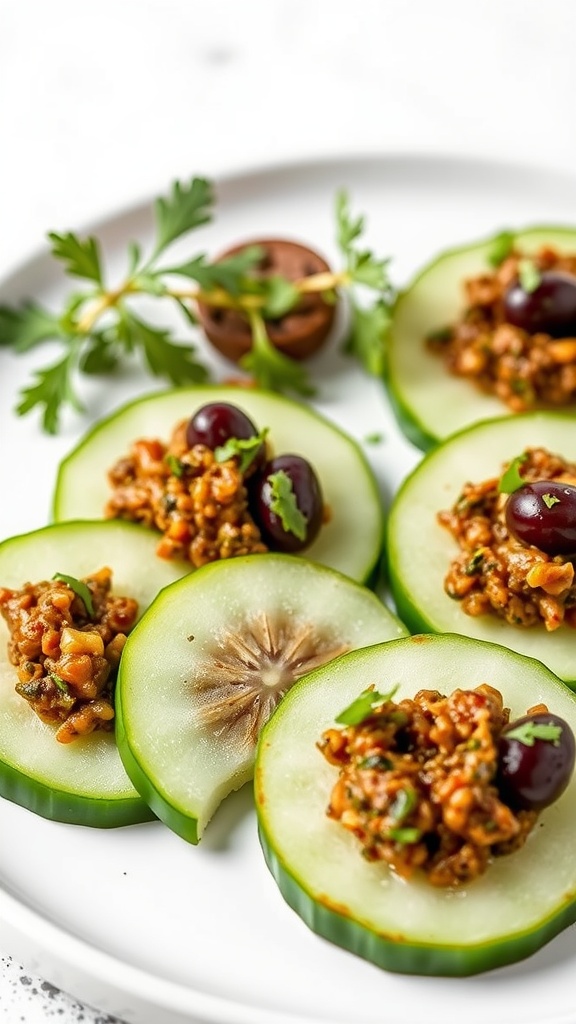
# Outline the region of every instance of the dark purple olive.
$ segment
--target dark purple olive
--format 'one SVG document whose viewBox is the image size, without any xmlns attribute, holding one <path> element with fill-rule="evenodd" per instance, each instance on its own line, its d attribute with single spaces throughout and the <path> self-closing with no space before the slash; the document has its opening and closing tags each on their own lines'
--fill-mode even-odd
<svg viewBox="0 0 576 1024">
<path fill-rule="evenodd" d="M 500 795 L 504 802 L 514 809 L 540 810 L 557 800 L 567 787 L 573 772 L 576 754 L 576 745 L 574 735 L 570 727 L 562 718 L 550 713 L 539 713 L 525 716 L 509 724 L 500 736 L 498 752 L 498 769 L 496 782 Z"/>
<path fill-rule="evenodd" d="M 221 402 L 215 402 L 204 405 L 192 416 L 187 425 L 186 432 L 186 442 L 190 448 L 197 444 L 201 444 L 213 450 L 225 444 L 231 437 L 243 440 L 258 436 L 258 431 L 249 417 L 237 407 L 229 403 Z M 266 446 L 262 443 L 260 452 L 251 465 L 255 466 L 264 465 Z"/>
<path fill-rule="evenodd" d="M 522 486 L 511 494 L 507 502 L 505 512 L 506 525 L 510 533 L 523 544 L 535 546 L 548 555 L 569 555 L 576 552 L 576 487 L 565 483 L 546 481 L 536 481 Z"/>
<path fill-rule="evenodd" d="M 504 316 L 508 322 L 530 333 L 544 332 L 556 338 L 576 335 L 576 277 L 558 271 L 545 271 L 540 276 L 540 283 L 531 291 L 526 291 L 517 280 L 507 290 L 504 297 Z"/>
<path fill-rule="evenodd" d="M 320 485 L 315 472 L 307 460 L 295 454 L 285 454 L 268 461 L 254 480 L 251 491 L 252 512 L 265 541 L 272 549 L 290 553 L 299 551 L 310 545 L 319 532 L 323 518 L 323 500 Z M 290 529 L 291 516 L 283 513 L 283 501 L 296 506 L 296 513 Z M 280 497 L 288 492 L 287 498 Z"/>
</svg>

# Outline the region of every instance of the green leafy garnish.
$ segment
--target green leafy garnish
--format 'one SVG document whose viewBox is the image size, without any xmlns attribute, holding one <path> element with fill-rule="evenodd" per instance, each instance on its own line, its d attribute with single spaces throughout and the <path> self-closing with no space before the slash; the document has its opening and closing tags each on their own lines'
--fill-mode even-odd
<svg viewBox="0 0 576 1024">
<path fill-rule="evenodd" d="M 418 800 L 416 791 L 410 787 L 398 791 L 388 813 L 393 820 L 399 824 L 404 821 L 415 807 Z"/>
<path fill-rule="evenodd" d="M 345 191 L 340 191 L 336 198 L 337 242 L 345 261 L 346 283 L 349 292 L 350 306 L 350 325 L 344 351 L 358 359 L 363 367 L 373 376 L 381 376 L 385 368 L 386 344 L 395 294 L 388 275 L 389 260 L 376 257 L 370 249 L 360 248 L 357 244 L 366 227 L 363 216 L 353 217 L 350 212 L 348 197 Z M 376 293 L 370 303 L 361 302 L 358 295 L 358 285 Z"/>
<path fill-rule="evenodd" d="M 357 767 L 362 770 L 374 770 L 387 771 L 393 769 L 393 762 L 388 758 L 381 754 L 373 754 L 364 758 L 358 763 Z"/>
<path fill-rule="evenodd" d="M 526 482 L 519 471 L 520 467 L 529 458 L 526 452 L 512 459 L 512 460 L 498 482 L 498 493 L 510 494 L 522 487 Z"/>
<path fill-rule="evenodd" d="M 534 261 L 526 258 L 519 261 L 518 270 L 518 276 L 520 284 L 524 292 L 531 293 L 537 289 L 541 282 L 541 274 Z"/>
<path fill-rule="evenodd" d="M 540 740 L 553 743 L 554 745 L 558 745 L 562 731 L 561 726 L 550 723 L 543 723 L 527 721 L 515 727 L 505 730 L 504 735 L 507 739 L 514 738 L 524 745 L 532 747 L 536 740 Z"/>
<path fill-rule="evenodd" d="M 510 256 L 514 249 L 515 237 L 514 233 L 508 230 L 503 230 L 492 239 L 489 250 L 487 254 L 487 261 L 492 268 L 497 268 Z"/>
<path fill-rule="evenodd" d="M 172 475 L 180 479 L 183 476 L 185 468 L 184 463 L 178 457 L 171 453 L 168 453 L 165 457 L 164 461 L 165 461 Z"/>
<path fill-rule="evenodd" d="M 90 618 L 94 618 L 94 608 L 92 595 L 86 583 L 72 576 L 61 573 L 56 573 L 51 579 L 62 582 L 68 586 L 83 602 Z"/>
<path fill-rule="evenodd" d="M 249 324 L 253 345 L 240 364 L 262 388 L 310 397 L 315 391 L 301 362 L 289 358 L 269 341 L 267 323 L 281 319 L 298 306 L 304 296 L 316 294 L 332 304 L 344 288 L 349 292 L 350 328 L 345 350 L 357 358 L 370 373 L 380 376 L 384 369 L 385 343 L 395 294 L 388 276 L 388 260 L 380 258 L 361 243 L 365 218 L 352 216 L 345 192 L 339 193 L 336 204 L 338 245 L 345 261 L 342 270 L 314 273 L 294 282 L 277 273 L 267 274 L 262 266 L 263 246 L 250 245 L 214 263 L 202 252 L 171 262 L 166 253 L 175 242 L 212 219 L 214 196 L 211 182 L 197 176 L 186 182 L 174 181 L 167 195 L 154 201 L 154 237 L 149 254 L 134 240 L 127 244 L 125 279 L 113 286 L 107 284 L 99 240 L 69 232 L 48 234 L 53 257 L 62 263 L 67 274 L 83 283 L 68 296 L 59 314 L 28 301 L 18 307 L 0 306 L 0 343 L 21 354 L 45 342 L 56 342 L 62 352 L 53 364 L 35 371 L 34 381 L 23 389 L 16 410 L 20 415 L 39 409 L 44 429 L 51 434 L 59 429 L 62 410 L 68 406 L 80 413 L 84 409 L 75 388 L 78 374 L 100 375 L 114 373 L 130 360 L 139 359 L 150 373 L 177 386 L 207 381 L 210 373 L 197 359 L 193 344 L 174 336 L 173 332 L 145 318 L 133 305 L 141 296 L 172 303 L 182 316 L 186 329 L 197 326 L 196 306 L 235 311 Z"/>
<path fill-rule="evenodd" d="M 371 686 L 366 689 L 347 707 L 334 719 L 338 724 L 349 725 L 356 725 L 361 723 L 369 717 L 376 706 L 386 703 L 391 700 L 397 689 L 397 686 L 393 687 L 388 693 L 384 694 L 380 693 Z"/>
<path fill-rule="evenodd" d="M 417 843 L 420 839 L 422 835 L 422 830 L 415 827 L 400 827 L 389 830 L 385 837 L 399 843 L 407 845 Z"/>
<path fill-rule="evenodd" d="M 304 541 L 306 537 L 307 520 L 298 506 L 291 479 L 284 470 L 278 470 L 267 478 L 270 489 L 269 509 L 279 517 L 284 530 L 295 535 L 299 540 Z"/>
<path fill-rule="evenodd" d="M 249 438 L 245 439 L 231 437 L 226 441 L 224 445 L 216 447 L 214 451 L 214 455 L 216 462 L 221 463 L 235 457 L 239 459 L 239 467 L 240 473 L 244 474 L 256 458 L 260 451 L 268 433 L 268 428 L 264 428 L 260 433 Z"/>
<path fill-rule="evenodd" d="M 55 684 L 58 689 L 64 694 L 68 695 L 69 691 L 68 684 L 63 680 L 55 673 L 50 673 L 50 678 Z"/>
<path fill-rule="evenodd" d="M 260 313 L 252 312 L 249 316 L 252 333 L 252 348 L 240 361 L 240 365 L 253 376 L 264 389 L 275 391 L 292 391 L 303 396 L 311 396 L 315 393 L 303 366 L 281 353 L 269 340 L 264 319 Z"/>
<path fill-rule="evenodd" d="M 560 503 L 560 499 L 558 497 L 547 492 L 542 495 L 542 500 L 549 510 L 556 504 Z"/>
</svg>

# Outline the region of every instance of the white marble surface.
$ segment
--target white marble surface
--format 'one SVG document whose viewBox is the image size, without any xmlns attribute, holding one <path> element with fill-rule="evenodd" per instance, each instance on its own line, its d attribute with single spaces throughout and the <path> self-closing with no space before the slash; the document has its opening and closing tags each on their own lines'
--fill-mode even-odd
<svg viewBox="0 0 576 1024">
<path fill-rule="evenodd" d="M 174 177 L 279 161 L 292 156 L 373 151 L 432 151 L 497 156 L 551 166 L 576 167 L 576 136 L 574 125 L 576 6 L 569 0 L 475 0 L 474 4 L 449 0 L 192 0 L 0 0 L 0 276 L 39 248 L 47 229 L 80 226 L 100 215 L 162 190 Z M 22 968 L 7 949 L 0 951 L 0 1024 L 36 1024 L 53 1019 L 65 1024 L 111 1024 L 111 1018 L 81 1005 Z"/>
</svg>

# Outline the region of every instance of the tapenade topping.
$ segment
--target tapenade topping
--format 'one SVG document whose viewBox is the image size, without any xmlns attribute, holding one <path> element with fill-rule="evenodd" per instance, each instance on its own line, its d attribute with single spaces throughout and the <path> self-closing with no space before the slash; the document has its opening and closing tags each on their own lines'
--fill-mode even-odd
<svg viewBox="0 0 576 1024">
<path fill-rule="evenodd" d="M 299 551 L 312 543 L 327 515 L 318 479 L 310 463 L 299 455 L 286 454 L 267 460 L 266 428 L 260 433 L 241 409 L 224 402 L 214 402 L 201 407 L 190 419 L 177 424 L 167 445 L 156 439 L 141 439 L 134 442 L 127 457 L 120 459 L 108 473 L 113 493 L 105 508 L 107 517 L 130 519 L 161 531 L 163 535 L 157 549 L 159 557 L 189 560 L 196 567 L 221 559 L 269 551 Z"/>
<path fill-rule="evenodd" d="M 562 623 L 576 628 L 576 591 L 575 574 L 576 542 L 572 548 L 572 538 L 576 536 L 571 495 L 576 485 L 576 465 L 542 448 L 529 448 L 511 462 L 500 477 L 476 483 L 466 483 L 453 508 L 438 514 L 438 522 L 448 529 L 460 547 L 460 553 L 452 562 L 444 580 L 445 591 L 452 598 L 461 602 L 462 611 L 471 616 L 495 614 L 511 624 L 522 626 L 544 625 L 549 632 L 557 629 Z"/>
<path fill-rule="evenodd" d="M 464 282 L 466 309 L 458 322 L 430 335 L 426 341 L 430 350 L 440 355 L 449 372 L 471 380 L 484 391 L 495 395 L 516 412 L 539 406 L 563 406 L 576 401 L 576 256 L 562 254 L 547 245 L 528 258 L 513 246 L 513 240 L 504 233 L 495 240 L 503 239 L 503 243 L 492 262 L 493 268 Z"/>
<path fill-rule="evenodd" d="M 128 634 L 136 619 L 139 606 L 134 599 L 111 594 L 112 573 L 108 567 L 81 580 L 59 573 L 50 581 L 27 583 L 19 590 L 0 588 L 0 611 L 9 628 L 8 656 L 17 671 L 16 689 L 44 722 L 59 724 L 55 738 L 64 744 L 96 730 L 112 730 L 114 715 L 113 691 L 120 658 Z"/>
<path fill-rule="evenodd" d="M 341 770 L 331 793 L 327 814 L 355 835 L 367 860 L 387 862 L 401 877 L 410 878 L 418 869 L 433 886 L 454 887 L 469 883 L 485 872 L 492 859 L 520 849 L 536 823 L 540 809 L 557 799 L 566 788 L 574 767 L 575 739 L 568 725 L 541 705 L 531 710 L 534 725 L 528 729 L 524 718 L 509 726 L 509 713 L 498 690 L 486 684 L 471 690 L 456 689 L 449 697 L 434 690 L 421 690 L 412 698 L 394 702 L 391 696 L 368 689 L 337 719 L 344 727 L 326 729 L 318 746 L 328 761 Z M 543 775 L 533 770 L 535 761 L 544 762 L 551 785 L 544 792 L 535 781 Z"/>
</svg>

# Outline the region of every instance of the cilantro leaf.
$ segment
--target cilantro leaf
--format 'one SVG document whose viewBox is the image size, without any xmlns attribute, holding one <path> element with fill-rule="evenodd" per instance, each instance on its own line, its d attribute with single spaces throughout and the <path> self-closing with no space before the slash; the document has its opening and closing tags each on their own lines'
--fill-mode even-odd
<svg viewBox="0 0 576 1024">
<path fill-rule="evenodd" d="M 219 463 L 227 461 L 232 458 L 239 457 L 239 471 L 244 474 L 258 455 L 261 450 L 266 436 L 268 432 L 268 428 L 264 428 L 260 433 L 249 438 L 244 439 L 233 437 L 228 438 L 224 445 L 216 447 L 214 451 L 215 461 Z"/>
<path fill-rule="evenodd" d="M 151 372 L 156 376 L 167 379 L 178 386 L 190 383 L 206 382 L 208 376 L 208 370 L 194 359 L 194 346 L 173 343 L 168 330 L 154 327 L 144 322 L 131 312 L 124 311 L 124 322 L 128 335 L 128 342 L 131 347 L 140 349 Z"/>
<path fill-rule="evenodd" d="M 395 798 L 389 809 L 389 814 L 392 819 L 399 824 L 404 821 L 415 807 L 418 801 L 416 792 L 411 786 L 397 790 Z"/>
<path fill-rule="evenodd" d="M 422 835 L 422 830 L 416 827 L 400 827 L 391 829 L 386 835 L 386 838 L 405 845 L 413 844 L 418 842 Z"/>
<path fill-rule="evenodd" d="M 90 590 L 85 582 L 72 576 L 57 572 L 51 579 L 62 582 L 66 584 L 83 602 L 90 618 L 94 618 L 94 608 L 92 595 Z"/>
<path fill-rule="evenodd" d="M 526 452 L 512 459 L 512 460 L 500 478 L 498 485 L 498 493 L 510 494 L 522 487 L 526 482 L 519 471 L 521 465 L 529 458 Z"/>
<path fill-rule="evenodd" d="M 21 353 L 29 350 L 44 341 L 60 337 L 62 333 L 62 327 L 57 316 L 34 302 L 28 302 L 17 308 L 12 308 L 8 306 L 0 306 L 0 345 L 7 345 Z"/>
<path fill-rule="evenodd" d="M 270 489 L 270 496 L 269 505 L 270 509 L 280 520 L 285 531 L 294 534 L 299 540 L 304 541 L 306 537 L 307 519 L 298 506 L 291 479 L 284 470 L 278 470 L 267 478 Z"/>
<path fill-rule="evenodd" d="M 537 740 L 542 740 L 546 742 L 550 742 L 556 745 L 559 743 L 562 730 L 562 726 L 551 723 L 541 723 L 530 721 L 526 721 L 513 728 L 505 730 L 503 734 L 507 739 L 514 738 L 524 745 L 532 747 Z"/>
<path fill-rule="evenodd" d="M 79 361 L 79 367 L 85 373 L 91 375 L 107 374 L 113 371 L 119 363 L 120 359 L 115 333 L 110 331 L 93 332 L 87 340 Z"/>
<path fill-rule="evenodd" d="M 85 239 L 81 239 L 72 232 L 62 235 L 52 231 L 48 236 L 52 244 L 52 255 L 66 264 L 66 272 L 70 275 L 91 280 L 102 286 L 102 275 L 98 242 L 95 238 L 89 237 Z"/>
<path fill-rule="evenodd" d="M 364 229 L 364 216 L 359 216 L 355 219 L 351 217 L 348 196 L 345 190 L 339 190 L 336 195 L 335 207 L 337 227 L 337 244 L 344 255 L 348 255 L 352 248 L 352 244 L 356 239 L 360 237 Z"/>
<path fill-rule="evenodd" d="M 152 259 L 156 257 L 173 242 L 182 235 L 210 221 L 212 216 L 212 207 L 214 199 L 211 183 L 205 179 L 196 177 L 183 184 L 178 181 L 173 182 L 171 193 L 166 198 L 158 198 L 154 205 L 156 225 L 156 242 Z"/>
<path fill-rule="evenodd" d="M 251 313 L 249 317 L 252 330 L 252 348 L 240 361 L 241 367 L 251 374 L 261 388 L 279 392 L 292 391 L 309 397 L 315 393 L 303 366 L 280 352 L 269 340 L 264 321 L 260 314 Z"/>
<path fill-rule="evenodd" d="M 557 496 L 547 492 L 547 493 L 542 494 L 542 499 L 547 508 L 550 509 L 556 504 L 560 504 L 560 500 Z"/>
<path fill-rule="evenodd" d="M 335 721 L 340 724 L 349 725 L 355 725 L 360 724 L 372 714 L 374 708 L 391 700 L 397 689 L 397 686 L 393 687 L 388 693 L 384 694 L 380 693 L 371 686 L 366 689 L 348 706 L 336 717 Z"/>
<path fill-rule="evenodd" d="M 487 261 L 490 266 L 496 269 L 510 256 L 514 249 L 515 239 L 515 234 L 509 230 L 503 230 L 494 236 L 490 243 L 490 247 L 487 254 Z"/>
<path fill-rule="evenodd" d="M 42 424 L 47 433 L 55 435 L 59 426 L 59 415 L 61 406 L 67 403 L 80 412 L 83 408 L 72 387 L 71 375 L 75 366 L 76 356 L 75 349 L 71 349 L 61 360 L 49 367 L 35 372 L 36 382 L 23 389 L 21 393 L 21 399 L 15 411 L 22 416 L 37 406 L 43 408 Z"/>
<path fill-rule="evenodd" d="M 168 453 L 165 457 L 164 461 L 165 461 L 172 475 L 181 479 L 184 474 L 184 463 L 176 456 L 172 453 Z"/>
</svg>

